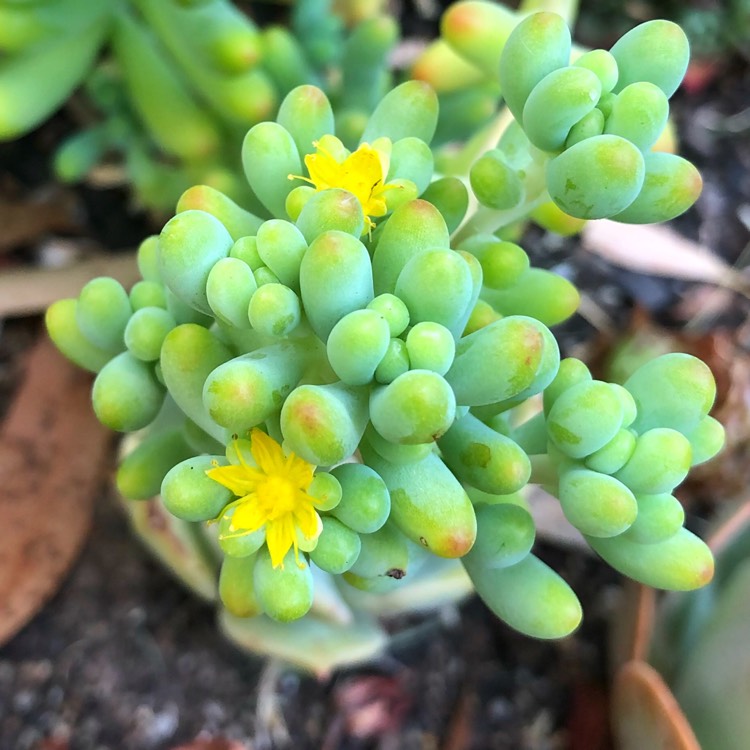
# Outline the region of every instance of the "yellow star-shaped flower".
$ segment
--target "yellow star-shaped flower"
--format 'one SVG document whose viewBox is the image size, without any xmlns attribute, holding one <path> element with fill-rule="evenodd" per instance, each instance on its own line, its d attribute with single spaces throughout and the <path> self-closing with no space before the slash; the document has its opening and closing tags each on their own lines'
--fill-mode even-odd
<svg viewBox="0 0 750 750">
<path fill-rule="evenodd" d="M 385 157 L 377 150 L 366 143 L 361 144 L 356 151 L 345 157 L 343 161 L 339 161 L 317 141 L 312 143 L 316 148 L 316 153 L 306 155 L 304 161 L 310 177 L 289 175 L 290 179 L 301 179 L 310 183 L 319 191 L 334 188 L 340 188 L 353 194 L 358 200 L 365 216 L 365 229 L 370 233 L 375 224 L 371 217 L 380 217 L 385 215 L 388 209 L 383 194 L 387 191 L 399 186 L 384 183 L 386 170 L 384 166 Z"/>
<path fill-rule="evenodd" d="M 235 440 L 234 447 L 237 463 L 212 468 L 206 472 L 209 477 L 227 488 L 239 498 L 226 506 L 218 518 L 222 519 L 233 508 L 228 530 L 232 536 L 244 536 L 265 527 L 266 540 L 273 567 L 283 566 L 283 561 L 290 548 L 294 547 L 296 561 L 300 565 L 299 550 L 311 550 L 322 530 L 322 522 L 316 510 L 316 500 L 307 493 L 313 479 L 315 467 L 294 454 L 286 455 L 278 443 L 259 429 L 253 429 L 250 438 L 250 455 L 246 455 L 245 441 Z"/>
</svg>

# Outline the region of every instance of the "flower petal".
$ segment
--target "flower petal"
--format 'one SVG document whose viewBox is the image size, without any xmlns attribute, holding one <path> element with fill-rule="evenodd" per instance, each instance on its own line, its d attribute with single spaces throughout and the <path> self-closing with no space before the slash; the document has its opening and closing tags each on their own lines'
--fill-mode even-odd
<svg viewBox="0 0 750 750">
<path fill-rule="evenodd" d="M 304 161 L 312 182 L 318 191 L 327 189 L 338 186 L 341 179 L 341 165 L 329 154 L 319 150 L 318 153 L 306 155 Z"/>
<path fill-rule="evenodd" d="M 281 447 L 275 440 L 259 429 L 256 428 L 251 431 L 252 453 L 254 458 L 262 472 L 267 475 L 279 474 L 283 474 L 284 464 L 285 458 Z"/>
<path fill-rule="evenodd" d="M 293 485 L 298 488 L 304 490 L 308 489 L 313 480 L 315 467 L 292 452 L 286 459 L 284 469 L 284 474 Z"/>
<path fill-rule="evenodd" d="M 237 506 L 230 520 L 230 527 L 232 530 L 237 529 L 245 530 L 250 532 L 255 531 L 267 523 L 268 519 L 267 515 L 260 504 L 256 502 L 254 496 L 248 496 L 244 502 Z"/>
<path fill-rule="evenodd" d="M 374 185 L 383 181 L 383 173 L 380 158 L 377 151 L 367 144 L 363 144 L 347 158 L 343 165 L 344 169 L 348 172 L 347 176 L 356 177 L 365 183 L 369 183 L 370 189 Z"/>
<path fill-rule="evenodd" d="M 319 518 L 309 499 L 297 504 L 293 514 L 295 526 L 300 530 L 303 535 L 309 539 L 315 537 L 319 532 Z"/>
<path fill-rule="evenodd" d="M 227 448 L 227 459 L 233 464 L 257 469 L 257 465 L 252 453 L 252 444 L 249 439 L 239 438 L 232 441 Z"/>
<path fill-rule="evenodd" d="M 314 550 L 317 545 L 321 533 L 323 529 L 322 521 L 316 513 L 316 526 L 315 533 L 311 536 L 306 536 L 298 526 L 295 527 L 296 538 L 299 549 L 305 552 L 310 552 Z"/>
<path fill-rule="evenodd" d="M 263 475 L 255 470 L 249 469 L 241 466 L 231 465 L 212 468 L 206 471 L 206 475 L 211 479 L 217 482 L 228 489 L 234 494 L 241 497 L 254 491 L 259 481 L 263 480 Z"/>
<path fill-rule="evenodd" d="M 273 521 L 269 521 L 267 525 L 266 542 L 271 558 L 273 569 L 283 564 L 284 558 L 294 542 L 295 538 L 291 517 L 287 514 Z"/>
</svg>

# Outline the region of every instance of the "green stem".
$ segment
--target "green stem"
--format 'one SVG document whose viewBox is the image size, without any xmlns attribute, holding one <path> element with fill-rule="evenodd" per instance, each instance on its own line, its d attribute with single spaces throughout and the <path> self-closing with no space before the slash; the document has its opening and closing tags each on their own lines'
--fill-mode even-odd
<svg viewBox="0 0 750 750">
<path fill-rule="evenodd" d="M 476 160 L 487 151 L 495 147 L 507 129 L 515 121 L 512 115 L 506 107 L 501 107 L 495 117 L 473 136 L 459 149 L 454 153 L 442 158 L 440 166 L 443 174 L 467 178 L 471 167 Z"/>
<path fill-rule="evenodd" d="M 529 456 L 531 464 L 531 472 L 530 483 L 541 485 L 556 485 L 558 482 L 558 473 L 548 454 L 536 454 Z"/>
<path fill-rule="evenodd" d="M 455 245 L 476 234 L 493 234 L 499 229 L 526 218 L 534 209 L 551 199 L 545 190 L 534 198 L 526 201 L 510 210 L 499 211 L 479 206 L 473 216 L 459 228 L 452 238 Z"/>
<path fill-rule="evenodd" d="M 499 229 L 525 218 L 538 206 L 550 200 L 546 187 L 546 168 L 550 155 L 535 148 L 529 144 L 530 161 L 518 175 L 523 175 L 523 180 L 525 199 L 517 206 L 504 210 L 498 210 L 479 205 L 472 191 L 469 191 L 470 201 L 465 220 L 453 235 L 452 241 L 456 244 L 478 233 L 493 234 Z M 514 121 L 507 108 L 495 122 L 500 135 Z M 494 147 L 496 141 L 488 147 Z"/>
</svg>

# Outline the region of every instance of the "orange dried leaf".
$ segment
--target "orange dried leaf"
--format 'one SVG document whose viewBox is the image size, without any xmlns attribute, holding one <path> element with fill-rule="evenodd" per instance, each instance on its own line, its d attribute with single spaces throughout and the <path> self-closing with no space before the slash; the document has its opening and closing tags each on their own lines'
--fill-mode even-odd
<svg viewBox="0 0 750 750">
<path fill-rule="evenodd" d="M 90 377 L 65 360 L 46 338 L 41 338 L 29 354 L 24 378 L 0 431 L 0 519 L 0 603 L 0 644 L 5 642 L 27 623 L 54 593 L 81 549 L 91 522 L 93 504 L 101 483 L 111 442 L 110 434 L 94 417 L 90 403 Z"/>
<path fill-rule="evenodd" d="M 622 597 L 612 619 L 610 643 L 610 661 L 615 671 L 630 660 L 646 660 L 654 627 L 656 600 L 656 590 L 633 581 L 627 580 L 623 588 Z"/>
<path fill-rule="evenodd" d="M 624 665 L 619 672 L 615 681 L 612 699 L 613 726 L 619 750 L 701 750 L 693 732 L 674 696 L 658 672 L 645 662 L 631 661 Z"/>
</svg>

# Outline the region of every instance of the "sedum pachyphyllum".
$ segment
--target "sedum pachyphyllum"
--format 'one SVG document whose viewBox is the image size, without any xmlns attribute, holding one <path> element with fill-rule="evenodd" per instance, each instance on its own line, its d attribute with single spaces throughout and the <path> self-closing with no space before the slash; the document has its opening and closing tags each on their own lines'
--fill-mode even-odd
<svg viewBox="0 0 750 750">
<path fill-rule="evenodd" d="M 710 415 L 716 386 L 707 365 L 688 355 L 666 355 L 646 364 L 621 385 L 596 380 L 582 361 L 562 357 L 550 327 L 574 314 L 579 296 L 568 280 L 532 266 L 523 248 L 495 233 L 499 226 L 527 217 L 548 196 L 542 165 L 566 155 L 545 153 L 509 123 L 504 147 L 529 180 L 507 208 L 513 182 L 499 157 L 488 169 L 436 171 L 436 154 L 430 144 L 438 122 L 437 96 L 428 84 L 410 80 L 387 93 L 371 114 L 353 151 L 337 139 L 332 107 L 319 88 L 303 85 L 288 93 L 277 120 L 256 124 L 244 138 L 241 158 L 248 184 L 262 210 L 252 214 L 215 189 L 200 185 L 188 190 L 158 237 L 145 239 L 137 255 L 143 280 L 127 291 L 112 279 L 94 279 L 77 298 L 56 302 L 47 313 L 49 335 L 69 358 L 97 374 L 91 398 L 100 421 L 118 431 L 137 433 L 137 445 L 125 454 L 116 479 L 140 530 L 146 527 L 138 500 L 149 500 L 194 562 L 174 564 L 175 543 L 152 542 L 183 576 L 219 596 L 222 627 L 238 642 L 318 671 L 373 655 L 385 641 L 376 616 L 456 600 L 473 589 L 509 626 L 534 637 L 559 639 L 580 623 L 581 607 L 569 584 L 533 553 L 536 528 L 523 490 L 536 483 L 558 498 L 566 517 L 601 557 L 622 573 L 655 587 L 680 590 L 701 587 L 712 577 L 713 559 L 707 546 L 687 529 L 673 492 L 692 467 L 720 451 L 724 430 Z M 586 174 L 588 192 L 600 190 L 604 205 L 621 176 L 617 161 Z M 671 177 L 680 191 L 691 174 L 677 170 Z M 313 184 L 296 186 L 291 174 Z"/>
<path fill-rule="evenodd" d="M 239 498 L 224 508 L 220 520 L 228 516 L 228 533 L 219 536 L 220 542 L 241 538 L 263 528 L 273 568 L 281 567 L 288 551 L 293 547 L 296 561 L 300 565 L 299 548 L 311 550 L 322 530 L 321 520 L 315 510 L 316 500 L 307 493 L 313 480 L 314 467 L 293 454 L 285 455 L 279 444 L 259 429 L 251 431 L 249 448 L 251 464 L 238 440 L 233 445 L 238 463 L 225 466 L 216 466 L 206 471 L 207 476 L 227 488 Z"/>
</svg>

